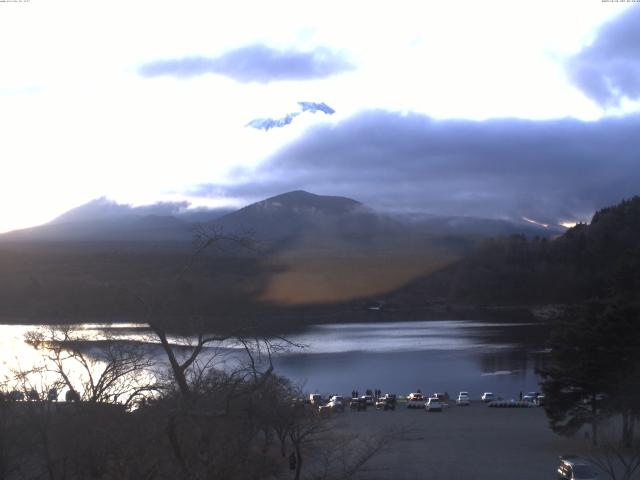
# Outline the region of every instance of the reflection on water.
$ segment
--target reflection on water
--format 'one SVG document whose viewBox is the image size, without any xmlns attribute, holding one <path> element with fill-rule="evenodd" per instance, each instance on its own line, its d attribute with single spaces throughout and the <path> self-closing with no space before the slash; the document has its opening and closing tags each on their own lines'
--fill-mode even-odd
<svg viewBox="0 0 640 480">
<path fill-rule="evenodd" d="M 25 333 L 41 328 L 36 325 L 0 325 L 0 374 L 3 378 L 10 375 L 12 371 L 19 370 L 25 371 L 40 363 L 42 359 L 42 352 L 36 350 L 29 344 L 25 343 Z M 145 326 L 137 324 L 120 324 L 113 327 L 96 324 L 83 324 L 72 327 L 81 337 L 90 341 L 105 338 L 105 328 L 114 339 L 123 340 L 134 340 L 139 341 L 146 338 Z"/>
<path fill-rule="evenodd" d="M 467 321 L 426 321 L 417 322 L 334 324 L 312 326 L 303 333 L 287 337 L 294 343 L 308 345 L 304 350 L 295 349 L 276 355 L 274 362 L 277 373 L 289 377 L 308 391 L 349 393 L 354 389 L 362 391 L 368 388 L 405 394 L 420 388 L 423 392 L 446 391 L 453 393 L 462 390 L 470 391 L 475 398 L 485 391 L 491 391 L 509 398 L 517 396 L 520 391 L 536 390 L 538 381 L 534 370 L 543 364 L 546 354 L 544 349 L 548 325 L 527 323 L 494 323 Z M 0 374 L 6 375 L 14 368 L 28 368 L 41 358 L 41 353 L 24 343 L 24 334 L 35 326 L 0 325 Z M 78 327 L 87 340 L 94 340 L 104 336 L 106 329 L 110 338 L 121 341 L 145 342 L 158 358 L 163 358 L 157 343 L 144 325 L 133 324 L 110 326 L 85 324 Z M 217 349 L 209 349 L 206 354 L 211 356 L 227 351 L 238 350 L 237 345 L 229 343 Z M 238 364 L 222 354 L 220 366 Z M 179 339 L 174 337 L 173 342 L 179 344 Z"/>
<path fill-rule="evenodd" d="M 540 329 L 540 324 L 524 323 L 494 323 L 463 321 L 432 321 L 414 322 L 363 323 L 353 324 L 333 324 L 312 326 L 303 334 L 290 337 L 294 342 L 308 345 L 307 353 L 370 352 L 380 353 L 385 352 L 392 352 L 434 350 L 461 350 L 481 347 L 502 348 L 513 348 L 524 339 L 518 335 L 520 329 Z M 509 343 L 508 339 L 512 330 L 516 344 Z"/>
<path fill-rule="evenodd" d="M 495 323 L 464 321 L 427 321 L 420 322 L 325 325 L 312 327 L 305 333 L 292 337 L 294 341 L 310 345 L 305 352 L 292 352 L 277 358 L 276 367 L 281 373 L 304 385 L 307 391 L 348 393 L 355 389 L 362 391 L 377 388 L 398 393 L 407 393 L 419 388 L 424 392 L 446 391 L 451 393 L 463 390 L 470 391 L 476 398 L 484 391 L 491 391 L 509 398 L 518 396 L 520 391 L 537 390 L 538 379 L 535 374 L 535 368 L 543 364 L 545 356 L 543 349 L 549 326 L 529 323 Z"/>
</svg>

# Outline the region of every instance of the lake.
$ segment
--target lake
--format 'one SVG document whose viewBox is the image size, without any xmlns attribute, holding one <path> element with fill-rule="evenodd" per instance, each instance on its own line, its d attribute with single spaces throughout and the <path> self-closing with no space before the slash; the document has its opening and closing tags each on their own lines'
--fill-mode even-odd
<svg viewBox="0 0 640 480">
<path fill-rule="evenodd" d="M 354 388 L 363 393 L 365 389 L 381 388 L 384 392 L 407 393 L 420 389 L 424 392 L 448 392 L 469 391 L 473 398 L 485 391 L 491 391 L 509 398 L 518 396 L 520 392 L 538 390 L 538 378 L 535 373 L 535 368 L 544 364 L 547 353 L 545 342 L 549 326 L 538 323 L 492 323 L 472 321 L 413 321 L 411 322 L 336 324 L 314 326 L 304 333 L 290 337 L 293 341 L 308 344 L 309 348 L 302 352 L 292 352 L 277 357 L 275 362 L 276 370 L 300 384 L 309 392 L 349 394 Z"/>
<path fill-rule="evenodd" d="M 484 391 L 491 391 L 508 398 L 517 397 L 519 393 L 539 389 L 535 368 L 544 364 L 546 356 L 545 340 L 550 326 L 539 323 L 492 323 L 476 321 L 412 321 L 406 322 L 336 324 L 317 325 L 286 338 L 296 343 L 308 345 L 303 349 L 293 348 L 274 357 L 275 372 L 288 377 L 308 392 L 349 394 L 354 388 L 363 393 L 368 388 L 403 394 L 420 389 L 424 392 L 446 391 L 452 394 L 462 390 L 469 391 L 474 399 Z M 24 333 L 35 326 L 1 325 L 0 330 L 0 369 L 6 375 L 13 367 L 28 368 L 41 355 L 23 341 Z M 112 337 L 120 340 L 151 341 L 144 325 L 115 325 L 107 326 L 88 324 L 77 327 L 89 336 L 98 335 L 105 327 Z M 226 349 L 239 355 L 240 349 L 228 345 Z M 227 365 L 233 364 L 232 356 L 226 356 Z"/>
</svg>

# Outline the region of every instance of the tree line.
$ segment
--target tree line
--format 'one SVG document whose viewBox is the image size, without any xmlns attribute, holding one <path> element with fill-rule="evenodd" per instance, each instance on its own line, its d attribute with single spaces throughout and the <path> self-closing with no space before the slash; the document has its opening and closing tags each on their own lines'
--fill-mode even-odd
<svg viewBox="0 0 640 480">
<path fill-rule="evenodd" d="M 575 267 L 576 271 L 585 276 L 584 284 L 588 286 L 582 298 L 566 307 L 563 315 L 554 322 L 549 344 L 551 351 L 547 366 L 538 370 L 546 402 L 545 409 L 552 430 L 564 435 L 574 435 L 585 427 L 590 429 L 588 435 L 594 447 L 590 456 L 610 477 L 630 479 L 640 468 L 640 440 L 636 432 L 640 413 L 640 198 L 636 197 L 617 206 L 604 209 L 596 213 L 590 225 L 580 225 L 558 240 L 558 248 Z"/>
</svg>

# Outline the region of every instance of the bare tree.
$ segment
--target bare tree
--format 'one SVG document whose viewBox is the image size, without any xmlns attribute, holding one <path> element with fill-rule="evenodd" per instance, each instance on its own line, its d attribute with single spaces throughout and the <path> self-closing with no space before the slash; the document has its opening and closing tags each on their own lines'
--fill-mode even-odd
<svg viewBox="0 0 640 480">
<path fill-rule="evenodd" d="M 185 277 L 194 267 L 198 260 L 210 249 L 216 249 L 221 250 L 224 244 L 230 244 L 251 249 L 252 243 L 247 236 L 232 235 L 226 234 L 212 226 L 201 225 L 198 229 L 195 236 L 195 249 L 177 274 L 170 286 L 170 291 L 162 293 L 160 297 L 152 298 L 145 298 L 141 295 L 131 292 L 143 307 L 145 314 L 145 321 L 159 341 L 170 367 L 174 381 L 181 395 L 186 398 L 192 393 L 189 378 L 194 376 L 194 372 L 202 369 L 202 362 L 197 362 L 200 356 L 209 346 L 218 346 L 225 342 L 238 337 L 239 333 L 233 329 L 225 333 L 219 334 L 205 333 L 206 328 L 203 323 L 201 318 L 197 319 L 201 325 L 195 325 L 190 321 L 190 334 L 182 339 L 181 346 L 182 355 L 178 354 L 174 344 L 170 341 L 168 328 L 162 320 L 168 303 L 180 286 Z"/>
<path fill-rule="evenodd" d="M 57 389 L 61 384 L 84 401 L 98 403 L 119 403 L 128 408 L 133 406 L 136 400 L 159 391 L 160 387 L 157 382 L 154 371 L 156 366 L 154 361 L 140 344 L 131 342 L 120 342 L 112 338 L 105 332 L 103 338 L 97 340 L 85 337 L 71 326 L 50 326 L 25 333 L 25 341 L 43 353 L 45 371 L 57 377 Z"/>
<path fill-rule="evenodd" d="M 631 480 L 636 473 L 640 471 L 640 440 L 636 439 L 629 442 L 625 440 L 621 441 L 619 434 L 610 422 L 606 429 L 601 429 L 601 434 L 599 446 L 591 448 L 587 456 L 592 463 L 596 465 L 608 476 L 613 480 Z M 625 424 L 622 428 L 626 428 Z"/>
<path fill-rule="evenodd" d="M 23 454 L 22 450 L 25 445 L 21 445 L 20 438 L 17 436 L 19 427 L 16 421 L 15 402 L 11 401 L 9 394 L 9 389 L 6 382 L 0 386 L 0 480 L 7 480 L 20 470 L 22 461 Z"/>
<path fill-rule="evenodd" d="M 304 477 L 314 480 L 348 480 L 352 479 L 365 468 L 367 464 L 395 441 L 409 434 L 409 429 L 403 428 L 388 430 L 371 435 L 364 436 L 340 430 L 333 419 L 321 415 L 314 410 L 306 408 L 292 415 L 288 428 L 289 440 L 296 458 L 295 480 L 301 479 L 304 465 L 306 473 Z"/>
<path fill-rule="evenodd" d="M 392 444 L 395 439 L 400 435 L 399 431 L 386 432 L 371 436 L 364 437 L 353 433 L 339 433 L 331 430 L 331 435 L 322 442 L 317 449 L 316 456 L 320 457 L 316 470 L 308 477 L 314 480 L 350 480 L 363 470 L 369 461 L 379 454 L 382 450 Z"/>
<path fill-rule="evenodd" d="M 315 411 L 305 411 L 293 421 L 288 430 L 289 439 L 294 451 L 296 459 L 295 466 L 295 480 L 299 480 L 301 475 L 303 464 L 305 460 L 304 452 L 306 448 L 317 442 L 321 436 L 325 434 L 331 430 L 330 426 L 325 419 L 321 418 Z"/>
<path fill-rule="evenodd" d="M 57 392 L 64 383 L 58 375 L 50 375 L 45 365 L 32 365 L 30 369 L 17 368 L 12 370 L 11 377 L 6 380 L 11 389 L 11 393 L 20 392 L 20 396 L 13 395 L 15 399 L 22 398 L 28 401 L 16 401 L 14 421 L 19 431 L 15 438 L 28 442 L 30 448 L 22 448 L 23 456 L 29 460 L 25 463 L 30 465 L 33 474 L 34 465 L 43 470 L 43 476 L 51 480 L 60 480 L 65 478 L 64 467 L 60 468 L 65 461 L 54 452 L 53 426 L 55 413 L 53 402 L 46 400 L 52 390 Z"/>
</svg>

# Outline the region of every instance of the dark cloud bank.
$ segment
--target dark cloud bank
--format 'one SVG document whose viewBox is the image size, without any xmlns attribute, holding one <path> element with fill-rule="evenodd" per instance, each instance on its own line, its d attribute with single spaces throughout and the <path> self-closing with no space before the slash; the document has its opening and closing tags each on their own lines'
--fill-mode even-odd
<svg viewBox="0 0 640 480">
<path fill-rule="evenodd" d="M 306 135 L 280 151 L 262 165 L 249 181 L 243 181 L 230 186 L 202 185 L 197 193 L 202 195 L 219 194 L 251 200 L 300 188 L 318 193 L 349 196 L 381 209 L 418 211 L 442 214 L 519 218 L 523 216 L 550 223 L 564 220 L 587 219 L 595 210 L 640 192 L 640 116 L 606 119 L 596 122 L 584 122 L 576 120 L 530 121 L 510 119 L 482 121 L 434 120 L 419 114 L 403 115 L 381 111 L 368 111 L 334 125 L 325 125 L 309 130 Z"/>
<path fill-rule="evenodd" d="M 632 8 L 602 27 L 593 43 L 584 49 L 569 62 L 567 67 L 570 76 L 576 85 L 583 90 L 585 94 L 603 106 L 618 106 L 624 97 L 634 100 L 640 99 L 640 6 Z"/>
<path fill-rule="evenodd" d="M 263 45 L 251 45 L 226 52 L 218 57 L 191 57 L 153 62 L 143 65 L 140 69 L 140 74 L 147 77 L 166 76 L 182 77 L 186 78 L 211 73 L 224 75 L 240 82 L 252 82 L 267 83 L 275 81 L 292 80 L 303 80 L 324 78 L 353 69 L 352 65 L 337 53 L 325 48 L 318 48 L 312 51 L 280 50 L 273 49 Z"/>
</svg>

